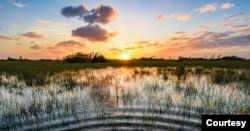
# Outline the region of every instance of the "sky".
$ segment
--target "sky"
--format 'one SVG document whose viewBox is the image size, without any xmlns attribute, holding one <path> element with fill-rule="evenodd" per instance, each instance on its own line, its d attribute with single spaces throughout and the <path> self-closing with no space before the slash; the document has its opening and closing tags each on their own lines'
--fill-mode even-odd
<svg viewBox="0 0 250 131">
<path fill-rule="evenodd" d="M 125 57 L 135 58 L 148 57 L 171 59 L 175 59 L 181 56 L 195 58 L 200 57 L 207 58 L 227 56 L 234 55 L 250 59 L 250 0 L 147 0 L 0 0 L 0 59 L 6 59 L 7 57 L 18 58 L 20 57 L 30 59 L 61 59 L 66 56 L 77 52 L 88 53 L 93 52 L 97 52 L 110 59 L 121 59 Z"/>
</svg>

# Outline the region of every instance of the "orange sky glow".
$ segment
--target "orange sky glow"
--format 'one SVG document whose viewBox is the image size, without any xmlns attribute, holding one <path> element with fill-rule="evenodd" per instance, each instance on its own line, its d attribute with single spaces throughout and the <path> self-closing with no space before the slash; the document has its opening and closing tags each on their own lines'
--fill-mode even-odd
<svg viewBox="0 0 250 131">
<path fill-rule="evenodd" d="M 80 0 L 69 1 L 65 0 L 58 1 L 54 0 L 39 0 L 35 1 L 19 0 L 4 0 L 0 2 L 0 59 L 5 59 L 8 57 L 34 59 L 61 59 L 65 56 L 78 52 L 88 53 L 93 52 L 97 52 L 102 54 L 109 59 L 130 59 L 155 56 L 155 58 L 176 59 L 180 56 L 191 57 L 202 57 L 206 58 L 222 56 L 235 55 L 245 58 L 250 58 L 250 9 L 250 1 L 244 1 L 232 0 L 210 1 L 206 0 L 202 1 L 190 0 L 184 1 L 180 0 L 152 1 L 145 1 L 141 0 L 127 1 L 108 0 L 104 1 Z"/>
</svg>

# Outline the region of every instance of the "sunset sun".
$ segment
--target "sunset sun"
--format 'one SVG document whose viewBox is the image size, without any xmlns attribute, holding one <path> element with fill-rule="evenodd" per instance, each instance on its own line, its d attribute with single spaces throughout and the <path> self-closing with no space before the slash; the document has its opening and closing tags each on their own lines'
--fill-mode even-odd
<svg viewBox="0 0 250 131">
<path fill-rule="evenodd" d="M 126 53 L 122 54 L 120 56 L 121 61 L 122 60 L 129 60 L 130 58 L 130 54 Z"/>
</svg>

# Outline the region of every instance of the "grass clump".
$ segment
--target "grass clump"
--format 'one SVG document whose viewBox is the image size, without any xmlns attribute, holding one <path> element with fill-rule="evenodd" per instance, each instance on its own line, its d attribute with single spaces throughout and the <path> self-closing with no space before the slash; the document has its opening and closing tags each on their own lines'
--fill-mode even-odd
<svg viewBox="0 0 250 131">
<path fill-rule="evenodd" d="M 211 76 L 213 83 L 220 84 L 229 84 L 231 82 L 237 81 L 237 75 L 236 71 L 231 70 L 217 69 L 215 70 L 211 73 Z"/>
<path fill-rule="evenodd" d="M 184 93 L 186 97 L 187 96 L 192 95 L 196 96 L 196 95 L 198 92 L 193 83 L 189 83 L 185 89 Z"/>
<path fill-rule="evenodd" d="M 185 79 L 186 71 L 185 72 L 185 67 L 184 66 L 180 66 L 179 68 L 178 66 L 175 73 L 179 80 L 183 79 L 181 78 Z"/>
</svg>

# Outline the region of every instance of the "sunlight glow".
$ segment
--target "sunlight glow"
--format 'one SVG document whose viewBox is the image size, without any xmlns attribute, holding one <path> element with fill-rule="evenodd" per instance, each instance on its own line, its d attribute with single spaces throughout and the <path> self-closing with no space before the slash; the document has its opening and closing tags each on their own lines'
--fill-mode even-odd
<svg viewBox="0 0 250 131">
<path fill-rule="evenodd" d="M 121 60 L 129 60 L 130 58 L 130 54 L 126 53 L 125 54 L 121 54 L 120 57 Z"/>
</svg>

